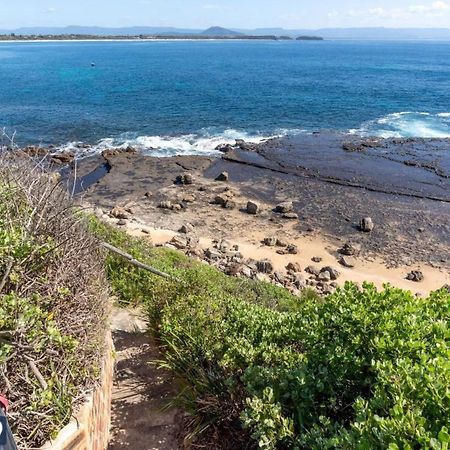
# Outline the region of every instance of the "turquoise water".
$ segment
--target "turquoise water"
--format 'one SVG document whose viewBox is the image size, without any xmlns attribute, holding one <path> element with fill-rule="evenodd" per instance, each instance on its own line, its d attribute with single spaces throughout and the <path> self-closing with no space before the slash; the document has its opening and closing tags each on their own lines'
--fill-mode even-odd
<svg viewBox="0 0 450 450">
<path fill-rule="evenodd" d="M 18 143 L 70 145 L 82 141 L 100 148 L 129 143 L 161 154 L 210 152 L 218 143 L 242 137 L 255 140 L 274 135 L 333 130 L 369 135 L 441 137 L 450 136 L 450 43 L 438 42 L 226 42 L 222 41 L 204 42 L 96 42 L 0 43 L 0 126 L 17 132 Z"/>
</svg>

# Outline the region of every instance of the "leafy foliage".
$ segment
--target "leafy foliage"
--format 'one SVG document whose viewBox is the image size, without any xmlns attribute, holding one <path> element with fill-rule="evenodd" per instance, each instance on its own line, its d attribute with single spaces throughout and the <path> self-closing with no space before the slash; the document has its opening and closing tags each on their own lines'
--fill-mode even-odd
<svg viewBox="0 0 450 450">
<path fill-rule="evenodd" d="M 255 445 L 264 449 L 415 449 L 420 448 L 447 449 L 450 438 L 450 294 L 441 290 L 424 299 L 415 298 L 411 293 L 387 286 L 381 292 L 369 283 L 360 288 L 350 282 L 323 300 L 306 293 L 300 299 L 266 284 L 250 282 L 228 277 L 210 267 L 191 262 L 169 250 L 145 248 L 134 255 L 150 264 L 176 275 L 183 283 L 170 283 L 147 274 L 141 276 L 142 297 L 156 323 L 158 334 L 165 351 L 165 365 L 175 371 L 183 382 L 179 400 L 192 416 L 196 430 L 201 431 L 208 425 L 233 430 L 241 438 L 250 436 Z M 117 261 L 118 266 L 110 266 L 109 276 L 113 281 L 119 276 L 121 262 Z M 137 245 L 133 239 L 126 244 Z"/>
</svg>

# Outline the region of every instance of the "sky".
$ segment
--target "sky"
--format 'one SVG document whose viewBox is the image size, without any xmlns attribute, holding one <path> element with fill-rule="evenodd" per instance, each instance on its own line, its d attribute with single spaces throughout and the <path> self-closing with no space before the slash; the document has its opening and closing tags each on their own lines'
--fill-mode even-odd
<svg viewBox="0 0 450 450">
<path fill-rule="evenodd" d="M 441 27 L 450 28 L 450 0 L 0 0 L 0 28 L 12 29 L 24 26 L 46 26 L 91 25 L 114 27 L 138 25 L 153 26 L 169 26 L 203 29 L 213 25 L 236 28 L 281 27 L 287 28 L 358 27 L 378 26 L 395 27 Z"/>
</svg>

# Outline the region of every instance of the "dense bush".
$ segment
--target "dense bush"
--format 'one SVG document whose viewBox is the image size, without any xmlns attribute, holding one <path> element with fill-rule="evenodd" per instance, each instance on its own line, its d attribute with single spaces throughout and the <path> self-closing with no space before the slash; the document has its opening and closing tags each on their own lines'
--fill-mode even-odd
<svg viewBox="0 0 450 450">
<path fill-rule="evenodd" d="M 10 416 L 14 434 L 21 448 L 34 448 L 42 444 L 69 421 L 74 407 L 94 381 L 98 374 L 100 358 L 103 356 L 108 307 L 108 295 L 103 268 L 103 259 L 96 240 L 88 233 L 85 223 L 55 179 L 45 174 L 37 168 L 2 156 L 0 160 L 0 391 L 9 398 L 11 405 Z"/>
<path fill-rule="evenodd" d="M 285 291 L 268 285 L 230 278 L 207 266 L 191 262 L 183 256 L 164 249 L 136 249 L 136 241 L 128 238 L 126 245 L 148 263 L 169 271 L 183 281 L 171 283 L 146 274 L 138 282 L 145 301 L 148 292 L 159 292 L 147 304 L 158 325 L 158 331 L 165 353 L 165 365 L 175 371 L 183 382 L 179 399 L 194 419 L 193 423 L 199 431 L 209 425 L 219 426 L 221 431 L 233 429 L 237 441 L 250 436 L 255 445 L 265 449 L 415 449 L 422 448 L 447 449 L 450 441 L 450 293 L 442 291 L 431 294 L 429 298 L 420 299 L 407 292 L 387 286 L 381 292 L 369 283 L 360 288 L 350 283 L 323 300 L 309 294 L 297 299 Z M 113 281 L 121 278 L 124 262 L 116 260 L 117 266 L 109 265 L 109 275 L 120 294 L 120 285 Z M 102 228 L 103 235 L 117 241 L 121 233 Z M 243 447 L 245 443 L 241 441 L 234 448 Z"/>
</svg>

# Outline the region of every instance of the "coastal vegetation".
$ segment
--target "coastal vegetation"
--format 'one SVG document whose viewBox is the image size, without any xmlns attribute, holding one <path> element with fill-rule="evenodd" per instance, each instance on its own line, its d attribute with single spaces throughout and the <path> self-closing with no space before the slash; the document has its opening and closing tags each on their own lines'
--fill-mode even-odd
<svg viewBox="0 0 450 450">
<path fill-rule="evenodd" d="M 247 446 L 268 449 L 322 449 L 423 448 L 446 449 L 450 440 L 449 430 L 450 338 L 448 323 L 450 308 L 450 293 L 443 289 L 425 298 L 417 298 L 409 292 L 387 286 L 381 292 L 368 283 L 361 287 L 349 283 L 324 299 L 306 290 L 300 297 L 265 283 L 228 277 L 215 269 L 196 262 L 172 250 L 155 248 L 93 219 L 92 230 L 99 237 L 130 252 L 134 257 L 172 275 L 173 282 L 138 271 L 113 254 L 107 258 L 107 274 L 116 295 L 126 304 L 136 301 L 144 303 L 165 355 L 162 365 L 174 371 L 180 379 L 180 394 L 176 400 L 190 415 L 190 440 L 203 439 L 201 431 L 214 430 L 210 435 L 220 436 L 221 444 L 209 442 L 209 448 L 243 448 Z"/>
<path fill-rule="evenodd" d="M 108 292 L 103 265 L 103 257 L 93 236 L 87 232 L 84 219 L 77 213 L 66 193 L 56 182 L 55 178 L 32 166 L 6 159 L 3 155 L 0 164 L 0 392 L 8 397 L 11 407 L 9 414 L 14 435 L 20 448 L 36 448 L 55 435 L 70 419 L 79 401 L 84 398 L 84 392 L 92 386 L 99 374 L 99 362 L 103 355 L 108 309 Z"/>
</svg>

